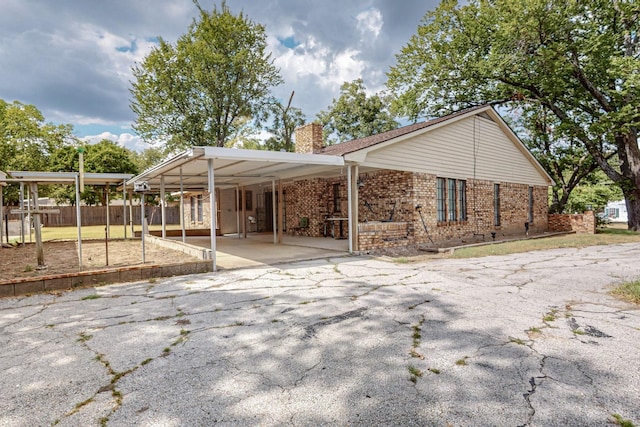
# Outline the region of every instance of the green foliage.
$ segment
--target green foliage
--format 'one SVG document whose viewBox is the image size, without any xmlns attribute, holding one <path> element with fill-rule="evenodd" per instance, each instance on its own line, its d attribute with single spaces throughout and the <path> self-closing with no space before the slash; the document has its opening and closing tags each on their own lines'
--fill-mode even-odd
<svg viewBox="0 0 640 427">
<path fill-rule="evenodd" d="M 271 126 L 266 130 L 273 134 L 265 143 L 267 149 L 273 151 L 282 151 L 293 152 L 295 149 L 293 138 L 295 129 L 305 124 L 305 117 L 302 110 L 291 105 L 293 99 L 294 93 L 293 91 L 286 106 L 279 102 L 274 102 L 271 107 L 270 114 L 273 120 Z"/>
<path fill-rule="evenodd" d="M 383 95 L 375 94 L 368 97 L 362 79 L 358 79 L 351 82 L 344 82 L 340 89 L 340 96 L 336 101 L 335 97 L 331 106 L 325 111 L 318 113 L 317 118 L 323 126 L 324 140 L 329 144 L 365 137 L 397 128 L 399 124 L 395 119 L 394 113 L 389 112 L 387 98 Z"/>
<path fill-rule="evenodd" d="M 186 33 L 174 45 L 160 39 L 158 46 L 147 55 L 141 64 L 133 67 L 134 83 L 131 91 L 134 98 L 131 108 L 138 116 L 133 128 L 148 142 L 164 141 L 169 152 L 193 146 L 213 145 L 225 146 L 241 125 L 238 119 L 244 117 L 260 117 L 268 105 L 270 88 L 282 82 L 278 69 L 274 66 L 270 54 L 266 53 L 266 35 L 264 27 L 249 20 L 243 14 L 233 15 L 224 1 L 219 9 L 215 7 L 211 13 L 200 8 L 200 19 L 193 22 Z"/>
<path fill-rule="evenodd" d="M 159 163 L 164 160 L 166 156 L 163 148 L 150 146 L 146 148 L 141 152 L 132 151 L 129 153 L 131 162 L 135 165 L 138 172 L 144 171 Z"/>
<path fill-rule="evenodd" d="M 49 171 L 52 154 L 60 148 L 77 144 L 77 140 L 72 133 L 73 129 L 71 125 L 54 125 L 50 123 L 45 123 L 43 115 L 35 106 L 15 101 L 9 104 L 0 98 L 0 171 Z M 19 198 L 17 185 L 12 185 L 5 189 L 4 198 L 7 203 L 16 204 Z M 47 196 L 51 190 L 48 186 L 41 189 L 40 196 Z"/>
<path fill-rule="evenodd" d="M 138 173 L 138 167 L 133 163 L 131 152 L 127 149 L 111 141 L 105 139 L 96 144 L 83 146 L 85 150 L 84 159 L 84 171 L 91 173 L 125 173 L 134 174 Z M 77 149 L 71 146 L 65 146 L 55 150 L 50 159 L 50 170 L 64 172 L 79 171 L 79 155 Z M 106 186 L 85 186 L 85 190 L 80 197 L 89 205 L 106 204 Z M 55 186 L 51 194 L 60 203 L 67 202 L 75 205 L 75 189 L 70 186 Z"/>
<path fill-rule="evenodd" d="M 630 222 L 635 229 L 640 228 L 640 187 L 640 153 L 637 148 L 637 128 L 640 123 L 640 77 L 637 72 L 640 67 L 640 44 L 637 31 L 640 9 L 637 1 L 623 0 L 612 2 L 608 0 L 497 0 L 493 1 L 473 0 L 461 6 L 454 0 L 444 0 L 436 10 L 427 14 L 413 37 L 397 57 L 397 63 L 389 73 L 388 87 L 398 94 L 393 103 L 393 110 L 411 118 L 443 113 L 469 106 L 500 101 L 507 108 L 517 107 L 530 113 L 541 108 L 552 114 L 553 139 L 572 143 L 576 140 L 612 181 L 624 187 L 625 197 L 639 208 L 630 211 Z M 614 163 L 611 156 L 615 151 L 619 160 Z"/>
</svg>

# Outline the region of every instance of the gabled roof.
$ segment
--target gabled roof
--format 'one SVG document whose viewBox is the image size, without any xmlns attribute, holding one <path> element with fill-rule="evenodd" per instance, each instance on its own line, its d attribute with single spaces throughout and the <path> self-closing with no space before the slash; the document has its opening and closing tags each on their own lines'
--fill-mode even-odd
<svg viewBox="0 0 640 427">
<path fill-rule="evenodd" d="M 380 144 L 394 139 L 456 118 L 466 114 L 477 110 L 486 109 L 489 105 L 486 104 L 478 106 L 472 107 L 455 112 L 445 116 L 432 119 L 424 122 L 416 123 L 385 132 L 366 137 L 344 142 L 322 148 L 321 154 L 336 155 L 344 155 Z"/>
</svg>

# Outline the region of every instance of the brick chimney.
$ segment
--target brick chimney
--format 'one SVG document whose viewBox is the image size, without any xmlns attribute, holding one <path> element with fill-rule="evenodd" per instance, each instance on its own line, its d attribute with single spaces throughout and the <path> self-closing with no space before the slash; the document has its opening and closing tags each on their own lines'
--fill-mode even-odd
<svg viewBox="0 0 640 427">
<path fill-rule="evenodd" d="M 323 147 L 323 126 L 319 123 L 310 123 L 295 129 L 295 153 L 319 153 Z"/>
</svg>

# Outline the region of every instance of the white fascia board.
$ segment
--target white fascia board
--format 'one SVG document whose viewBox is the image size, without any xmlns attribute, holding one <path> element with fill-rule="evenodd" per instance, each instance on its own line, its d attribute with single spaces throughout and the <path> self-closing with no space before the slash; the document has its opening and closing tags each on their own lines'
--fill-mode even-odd
<svg viewBox="0 0 640 427">
<path fill-rule="evenodd" d="M 133 185 L 134 182 L 148 180 L 163 174 L 163 172 L 169 171 L 174 169 L 185 163 L 187 163 L 195 158 L 199 157 L 201 154 L 196 148 L 184 151 L 175 156 L 164 161 L 146 170 L 130 179 L 126 183 L 126 185 Z"/>
<path fill-rule="evenodd" d="M 342 156 L 338 156 L 306 153 L 279 152 L 273 151 L 259 150 L 236 149 L 221 147 L 213 147 L 207 146 L 198 148 L 204 148 L 204 153 L 203 158 L 208 159 L 217 159 L 247 161 L 278 162 L 283 163 L 296 163 L 314 165 L 344 166 L 344 160 Z"/>
</svg>

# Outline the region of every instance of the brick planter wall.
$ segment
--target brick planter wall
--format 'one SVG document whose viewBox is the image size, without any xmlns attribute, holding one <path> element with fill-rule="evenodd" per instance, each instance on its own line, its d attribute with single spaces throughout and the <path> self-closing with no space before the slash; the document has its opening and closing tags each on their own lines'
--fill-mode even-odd
<svg viewBox="0 0 640 427">
<path fill-rule="evenodd" d="M 552 214 L 548 215 L 549 231 L 568 232 L 575 232 L 579 234 L 595 234 L 596 230 L 596 224 L 595 213 L 592 211 L 587 211 L 583 214 Z"/>
</svg>

